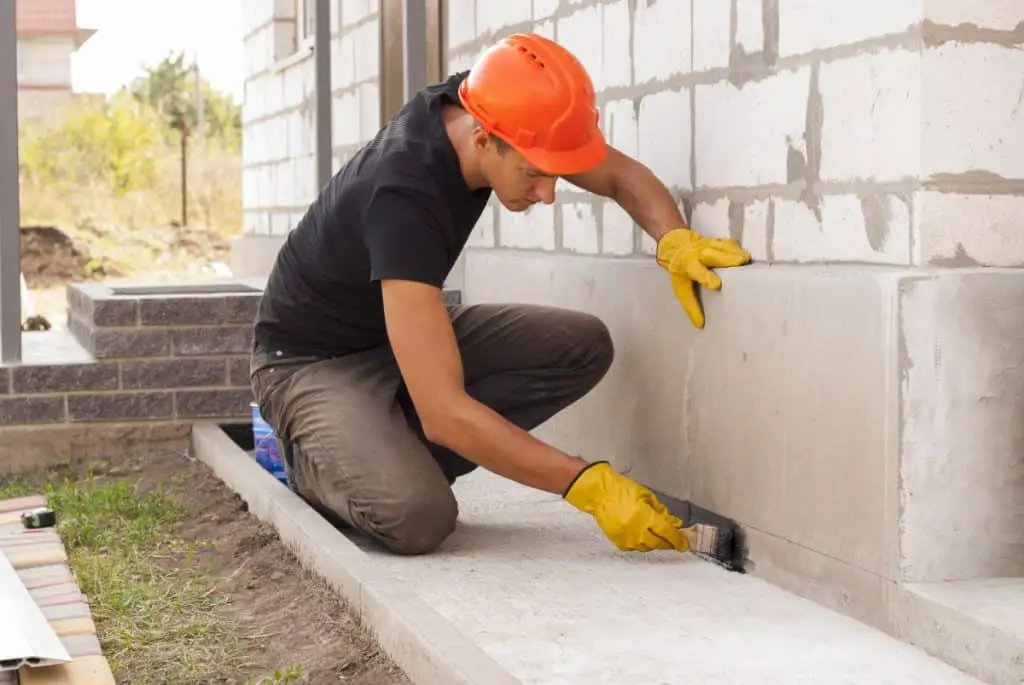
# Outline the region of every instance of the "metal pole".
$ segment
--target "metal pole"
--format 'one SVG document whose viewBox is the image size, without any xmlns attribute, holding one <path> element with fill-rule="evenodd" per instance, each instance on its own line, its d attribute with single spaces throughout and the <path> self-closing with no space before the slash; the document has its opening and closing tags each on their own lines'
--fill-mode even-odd
<svg viewBox="0 0 1024 685">
<path fill-rule="evenodd" d="M 323 189 L 331 179 L 333 166 L 332 119 L 331 66 L 331 45 L 330 0 L 315 0 L 315 47 L 314 52 L 315 64 L 316 120 L 316 168 L 318 188 Z"/>
<path fill-rule="evenodd" d="M 15 1 L 0 2 L 0 360 L 4 363 L 19 363 L 22 357 L 21 318 L 21 266 L 18 129 L 17 38 L 16 32 Z"/>
<path fill-rule="evenodd" d="M 425 0 L 404 0 L 404 21 L 403 32 L 404 54 L 404 89 L 405 102 L 411 100 L 415 94 L 427 84 L 427 65 L 428 61 L 426 39 L 427 15 Z"/>
</svg>

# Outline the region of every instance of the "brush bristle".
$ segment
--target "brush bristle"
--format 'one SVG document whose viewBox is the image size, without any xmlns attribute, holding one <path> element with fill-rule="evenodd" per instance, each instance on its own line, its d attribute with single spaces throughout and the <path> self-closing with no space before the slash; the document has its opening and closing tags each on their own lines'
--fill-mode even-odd
<svg viewBox="0 0 1024 685">
<path fill-rule="evenodd" d="M 704 524 L 697 524 L 696 528 L 698 533 L 696 546 L 691 550 L 695 553 L 723 564 L 731 564 L 733 560 L 734 546 L 734 537 L 732 531 L 715 526 Z"/>
</svg>

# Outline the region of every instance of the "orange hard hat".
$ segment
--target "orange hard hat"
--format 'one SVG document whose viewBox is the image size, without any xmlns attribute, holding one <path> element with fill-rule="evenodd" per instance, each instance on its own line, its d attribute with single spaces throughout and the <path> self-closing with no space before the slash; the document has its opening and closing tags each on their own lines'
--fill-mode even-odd
<svg viewBox="0 0 1024 685">
<path fill-rule="evenodd" d="M 459 87 L 459 97 L 466 110 L 490 133 L 505 141 L 541 171 L 553 175 L 568 175 L 582 172 L 597 166 L 606 156 L 606 142 L 599 125 L 599 114 L 592 82 L 584 67 L 572 53 L 550 39 L 534 34 L 513 34 L 501 40 L 483 53 Z"/>
</svg>

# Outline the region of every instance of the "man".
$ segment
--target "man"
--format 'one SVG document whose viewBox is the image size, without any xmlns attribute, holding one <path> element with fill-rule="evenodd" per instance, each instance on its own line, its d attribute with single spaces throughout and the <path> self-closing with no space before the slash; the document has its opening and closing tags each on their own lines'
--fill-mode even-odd
<svg viewBox="0 0 1024 685">
<path fill-rule="evenodd" d="M 673 288 L 696 327 L 704 326 L 694 283 L 718 289 L 721 280 L 706 267 L 740 266 L 750 257 L 735 241 L 706 239 L 684 228 L 684 219 L 669 192 L 647 168 L 607 145 L 600 132 L 592 82 L 576 58 L 556 43 L 536 35 L 514 35 L 498 42 L 469 71 L 423 90 L 334 176 L 285 242 L 270 274 L 256 324 L 252 369 L 254 392 L 263 415 L 294 448 L 291 482 L 297 492 L 333 521 L 363 530 L 396 554 L 421 554 L 436 549 L 455 527 L 458 509 L 450 484 L 479 466 L 528 486 L 561 495 L 569 504 L 593 516 L 610 541 L 622 550 L 692 549 L 705 529 L 685 529 L 645 488 L 613 470 L 606 461 L 588 462 L 536 439 L 528 432 L 588 393 L 603 377 L 613 361 L 613 345 L 605 324 L 589 314 L 542 306 L 445 306 L 441 287 L 492 194 L 511 212 L 524 211 L 537 202 L 553 203 L 557 177 L 618 202 L 658 243 L 657 261 L 670 272 Z"/>
</svg>

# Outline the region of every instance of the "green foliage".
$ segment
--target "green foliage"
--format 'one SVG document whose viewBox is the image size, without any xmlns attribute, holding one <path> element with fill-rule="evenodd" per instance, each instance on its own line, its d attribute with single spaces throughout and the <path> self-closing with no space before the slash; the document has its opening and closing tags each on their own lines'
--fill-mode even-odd
<svg viewBox="0 0 1024 685">
<path fill-rule="evenodd" d="M 29 121 L 22 127 L 19 145 L 22 176 L 24 180 L 57 188 L 87 184 L 100 184 L 119 195 L 152 185 L 155 180 L 156 170 L 152 153 L 154 146 L 161 145 L 164 138 L 162 123 L 156 113 L 120 93 L 106 102 L 83 100 L 76 101 L 47 121 Z"/>
<path fill-rule="evenodd" d="M 150 106 L 158 112 L 170 129 L 181 132 L 183 128 L 190 133 L 195 133 L 198 128 L 197 75 L 195 69 L 185 62 L 184 52 L 176 55 L 168 55 L 157 65 L 148 69 L 146 76 L 137 79 L 129 88 L 129 92 L 140 102 Z M 241 134 L 241 108 L 227 95 L 214 90 L 205 79 L 198 78 L 198 91 L 201 96 L 203 113 L 203 132 L 205 136 L 223 139 L 232 148 L 240 144 Z"/>
</svg>

